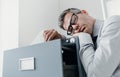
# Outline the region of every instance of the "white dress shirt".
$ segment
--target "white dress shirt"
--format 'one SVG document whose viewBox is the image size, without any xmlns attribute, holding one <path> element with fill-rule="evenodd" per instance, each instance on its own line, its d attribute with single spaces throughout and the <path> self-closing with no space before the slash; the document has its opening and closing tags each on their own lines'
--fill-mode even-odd
<svg viewBox="0 0 120 77">
<path fill-rule="evenodd" d="M 74 35 L 77 35 L 79 37 L 80 49 L 80 53 L 79 51 L 80 58 L 87 74 L 87 77 L 120 77 L 120 16 L 113 16 L 109 18 L 105 21 L 96 20 L 95 25 L 94 23 L 94 27 L 93 36 L 98 36 L 97 39 L 97 48 L 98 49 L 94 50 L 94 45 L 92 40 L 90 34 L 86 33 L 79 33 Z"/>
</svg>

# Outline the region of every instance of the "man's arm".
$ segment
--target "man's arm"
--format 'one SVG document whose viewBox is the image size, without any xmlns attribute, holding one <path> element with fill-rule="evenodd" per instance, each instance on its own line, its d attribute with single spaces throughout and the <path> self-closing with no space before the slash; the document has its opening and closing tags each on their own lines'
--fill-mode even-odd
<svg viewBox="0 0 120 77">
<path fill-rule="evenodd" d="M 115 21 L 111 22 L 107 21 L 106 25 L 109 25 L 107 26 L 106 26 L 104 30 L 101 32 L 103 32 L 99 40 L 98 48 L 95 50 L 94 51 L 94 46 L 90 35 L 87 33 L 83 33 L 75 34 L 79 37 L 80 49 L 80 57 L 86 72 L 88 77 L 108 77 L 112 76 L 113 73 L 119 64 L 120 60 L 120 41 L 119 43 L 120 39 L 120 21 Z M 111 19 L 109 20 L 116 20 L 113 18 Z"/>
</svg>

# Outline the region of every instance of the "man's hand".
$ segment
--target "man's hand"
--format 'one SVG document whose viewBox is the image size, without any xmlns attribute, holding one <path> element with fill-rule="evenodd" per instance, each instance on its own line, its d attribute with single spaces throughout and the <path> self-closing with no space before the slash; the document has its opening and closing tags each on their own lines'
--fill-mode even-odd
<svg viewBox="0 0 120 77">
<path fill-rule="evenodd" d="M 46 41 L 48 41 L 56 39 L 61 39 L 62 38 L 61 34 L 59 34 L 56 30 L 52 29 L 48 29 L 50 30 L 45 30 L 43 34 L 45 42 Z"/>
</svg>

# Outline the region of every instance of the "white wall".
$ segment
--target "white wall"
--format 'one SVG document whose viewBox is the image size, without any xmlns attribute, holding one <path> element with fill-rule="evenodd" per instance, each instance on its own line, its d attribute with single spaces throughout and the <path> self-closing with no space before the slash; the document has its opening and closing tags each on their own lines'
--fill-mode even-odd
<svg viewBox="0 0 120 77">
<path fill-rule="evenodd" d="M 1 29 L 2 31 L 1 26 L 1 16 L 2 18 L 1 11 L 1 0 L 0 1 L 0 36 L 1 34 Z M 1 35 L 0 37 L 0 49 L 1 47 Z"/>
<path fill-rule="evenodd" d="M 19 46 L 25 46 L 30 44 L 41 30 L 51 28 L 58 28 L 57 23 L 58 25 L 57 20 L 59 11 L 58 6 L 58 0 L 48 0 L 50 1 L 46 0 L 19 0 Z"/>
<path fill-rule="evenodd" d="M 4 50 L 6 50 L 18 47 L 18 0 L 0 0 L 0 77 L 2 77 L 2 67 L 3 61 L 2 63 L 3 56 L 3 54 L 2 56 Z"/>
<path fill-rule="evenodd" d="M 3 50 L 14 48 L 18 46 L 18 1 L 16 0 L 1 0 L 1 28 L 2 34 L 0 35 L 2 38 L 2 49 L 5 49 Z"/>
<path fill-rule="evenodd" d="M 2 77 L 2 65 L 3 61 L 2 63 L 3 59 L 3 55 L 2 57 L 3 54 L 1 48 L 2 47 L 1 40 L 1 35 L 0 37 L 0 77 Z M 1 0 L 0 1 L 0 36 L 1 34 Z"/>
<path fill-rule="evenodd" d="M 119 9 L 120 5 L 120 0 L 108 0 L 104 1 L 106 5 L 106 9 L 107 17 L 109 17 L 113 15 L 120 15 L 120 7 Z"/>
</svg>

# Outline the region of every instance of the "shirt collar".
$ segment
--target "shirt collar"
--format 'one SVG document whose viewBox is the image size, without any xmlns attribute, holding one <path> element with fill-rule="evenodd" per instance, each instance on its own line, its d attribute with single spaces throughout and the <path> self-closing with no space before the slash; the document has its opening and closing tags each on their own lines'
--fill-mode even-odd
<svg viewBox="0 0 120 77">
<path fill-rule="evenodd" d="M 101 20 L 96 19 L 94 26 L 93 33 L 93 37 L 98 36 L 99 31 L 102 26 L 103 26 L 104 22 L 105 21 Z"/>
</svg>

